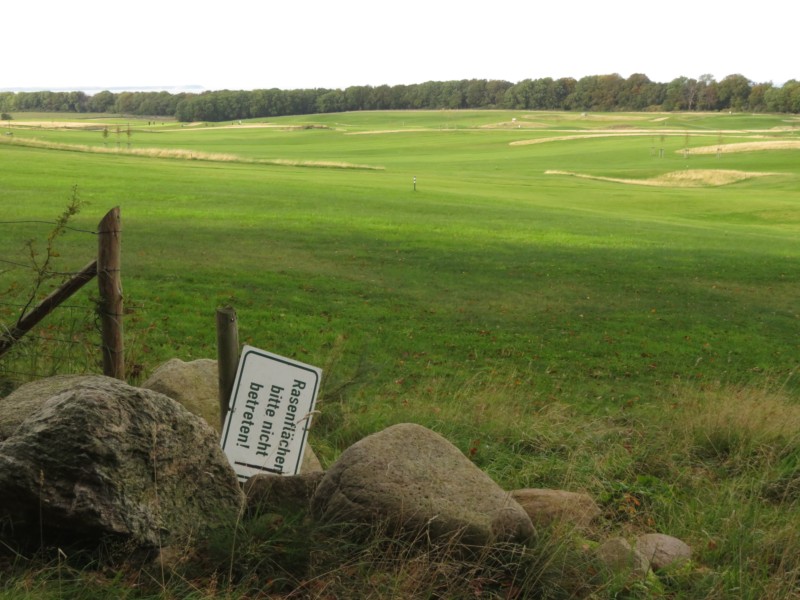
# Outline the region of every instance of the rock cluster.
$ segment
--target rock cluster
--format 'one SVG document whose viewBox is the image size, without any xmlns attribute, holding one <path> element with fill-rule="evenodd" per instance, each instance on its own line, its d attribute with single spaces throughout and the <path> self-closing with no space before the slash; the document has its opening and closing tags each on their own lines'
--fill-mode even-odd
<svg viewBox="0 0 800 600">
<path fill-rule="evenodd" d="M 221 523 L 233 523 L 250 516 L 293 509 L 305 512 L 318 522 L 352 525 L 354 531 L 380 527 L 403 538 L 475 548 L 498 543 L 530 544 L 538 529 L 558 525 L 579 535 L 590 534 L 602 512 L 589 495 L 559 490 L 532 489 L 505 491 L 444 437 L 417 424 L 397 424 L 352 444 L 325 472 L 309 448 L 300 476 L 259 475 L 248 480 L 243 489 L 219 445 L 219 415 L 215 361 L 170 361 L 139 389 L 103 376 L 61 376 L 26 384 L 0 401 L 0 531 L 5 539 L 23 544 L 25 540 L 53 543 L 62 541 L 94 543 L 111 536 L 141 547 L 161 548 L 194 539 Z M 596 546 L 595 561 L 611 571 L 638 578 L 691 560 L 691 549 L 682 541 L 664 534 L 650 533 L 632 539 L 612 538 Z"/>
</svg>

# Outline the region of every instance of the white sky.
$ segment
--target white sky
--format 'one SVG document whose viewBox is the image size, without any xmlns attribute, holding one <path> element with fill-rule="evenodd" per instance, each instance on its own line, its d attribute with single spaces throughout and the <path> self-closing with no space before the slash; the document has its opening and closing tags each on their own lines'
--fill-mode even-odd
<svg viewBox="0 0 800 600">
<path fill-rule="evenodd" d="M 68 89 L 199 85 L 206 89 L 311 88 L 343 88 L 354 85 L 409 84 L 434 80 L 503 79 L 515 83 L 527 78 L 566 77 L 618 73 L 625 78 L 636 71 L 662 83 L 680 76 L 697 77 L 708 72 L 718 80 L 737 72 L 756 82 L 784 83 L 787 79 L 800 79 L 797 39 L 800 5 L 796 0 L 764 0 L 742 3 L 714 0 L 547 0 L 474 2 L 447 0 L 404 0 L 384 3 L 374 0 L 230 0 L 215 2 L 176 0 L 134 0 L 126 3 L 101 0 L 45 0 L 4 4 L 0 26 L 0 89 L 23 88 Z"/>
</svg>

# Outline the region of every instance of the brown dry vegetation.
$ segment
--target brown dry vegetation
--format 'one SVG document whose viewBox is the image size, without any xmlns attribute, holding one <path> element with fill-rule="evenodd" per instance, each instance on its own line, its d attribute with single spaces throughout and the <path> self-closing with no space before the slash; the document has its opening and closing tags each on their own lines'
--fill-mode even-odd
<svg viewBox="0 0 800 600">
<path fill-rule="evenodd" d="M 375 170 L 383 170 L 384 167 L 371 165 L 332 161 L 308 161 L 284 159 L 248 159 L 234 154 L 222 153 L 210 153 L 201 151 L 172 148 L 116 148 L 48 142 L 29 138 L 18 138 L 6 139 L 0 138 L 0 143 L 47 149 L 78 152 L 109 154 L 116 154 L 185 160 L 197 160 L 215 162 L 234 162 L 252 164 L 277 165 L 284 166 Z"/>
</svg>

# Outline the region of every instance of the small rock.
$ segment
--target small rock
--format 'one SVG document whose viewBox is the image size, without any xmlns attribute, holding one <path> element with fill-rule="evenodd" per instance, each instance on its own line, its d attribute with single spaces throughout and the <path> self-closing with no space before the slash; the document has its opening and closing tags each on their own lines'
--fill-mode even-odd
<svg viewBox="0 0 800 600">
<path fill-rule="evenodd" d="M 152 374 L 140 387 L 158 392 L 171 398 L 179 403 L 192 413 L 203 418 L 219 433 L 221 429 L 219 397 L 218 369 L 216 360 L 208 359 L 199 359 L 188 362 L 174 358 L 158 366 Z"/>
<path fill-rule="evenodd" d="M 596 554 L 600 562 L 608 568 L 611 572 L 618 574 L 625 574 L 635 578 L 645 578 L 650 570 L 650 564 L 646 557 L 636 550 L 624 538 L 613 538 L 600 545 L 596 550 Z"/>
<path fill-rule="evenodd" d="M 654 533 L 639 536 L 636 538 L 635 543 L 636 550 L 649 560 L 651 565 L 654 570 L 659 570 L 667 568 L 673 565 L 678 565 L 691 559 L 691 549 L 686 543 L 679 539 L 665 534 Z"/>
<path fill-rule="evenodd" d="M 525 510 L 535 526 L 548 526 L 556 522 L 565 522 L 580 528 L 584 528 L 590 525 L 593 520 L 600 516 L 601 511 L 593 499 L 586 494 L 557 490 L 530 488 L 511 491 L 512 496 Z"/>
<path fill-rule="evenodd" d="M 322 470 L 293 476 L 270 474 L 260 474 L 248 479 L 243 488 L 247 498 L 247 512 L 252 515 L 287 510 L 301 510 L 305 511 L 309 509 L 311 499 L 324 474 Z"/>
</svg>

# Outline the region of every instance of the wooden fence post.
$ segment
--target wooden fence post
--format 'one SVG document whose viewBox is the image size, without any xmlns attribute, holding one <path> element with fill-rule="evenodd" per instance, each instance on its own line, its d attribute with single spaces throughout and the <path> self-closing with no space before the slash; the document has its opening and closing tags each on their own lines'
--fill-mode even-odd
<svg viewBox="0 0 800 600">
<path fill-rule="evenodd" d="M 216 315 L 217 347 L 218 359 L 218 388 L 221 424 L 223 429 L 228 409 L 230 398 L 237 372 L 239 357 L 239 347 L 238 324 L 236 312 L 232 307 L 217 308 Z"/>
<path fill-rule="evenodd" d="M 100 296 L 99 309 L 102 331 L 101 336 L 102 340 L 103 370 L 105 375 L 120 379 L 125 378 L 123 330 L 123 299 L 120 270 L 121 266 L 121 223 L 119 207 L 115 207 L 107 213 L 98 226 L 98 246 L 97 273 Z"/>
</svg>

